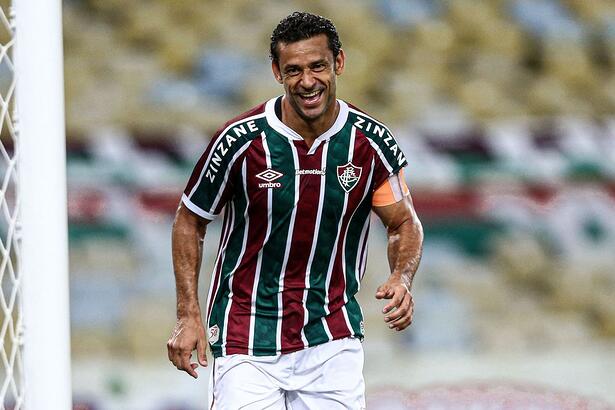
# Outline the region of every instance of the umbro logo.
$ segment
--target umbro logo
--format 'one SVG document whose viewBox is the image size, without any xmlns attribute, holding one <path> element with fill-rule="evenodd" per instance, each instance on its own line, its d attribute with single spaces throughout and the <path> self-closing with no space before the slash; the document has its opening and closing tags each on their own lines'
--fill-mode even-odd
<svg viewBox="0 0 615 410">
<path fill-rule="evenodd" d="M 257 178 L 270 182 L 274 181 L 279 178 L 283 176 L 283 174 L 277 171 L 270 169 L 268 169 L 256 175 Z"/>
<path fill-rule="evenodd" d="M 258 184 L 258 188 L 280 188 L 282 185 L 278 182 L 273 182 L 283 176 L 283 174 L 277 171 L 270 169 L 267 169 L 255 175 L 258 178 L 267 182 Z"/>
</svg>

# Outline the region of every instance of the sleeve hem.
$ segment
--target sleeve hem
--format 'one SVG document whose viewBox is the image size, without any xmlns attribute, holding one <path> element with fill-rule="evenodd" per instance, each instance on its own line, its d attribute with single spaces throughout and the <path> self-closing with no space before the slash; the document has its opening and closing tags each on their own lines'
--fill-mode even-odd
<svg viewBox="0 0 615 410">
<path fill-rule="evenodd" d="M 184 193 L 182 196 L 182 201 L 185 206 L 191 211 L 200 216 L 203 218 L 210 220 L 214 220 L 215 219 L 217 215 L 213 214 L 210 213 L 203 210 L 192 202 L 190 200 Z"/>
</svg>

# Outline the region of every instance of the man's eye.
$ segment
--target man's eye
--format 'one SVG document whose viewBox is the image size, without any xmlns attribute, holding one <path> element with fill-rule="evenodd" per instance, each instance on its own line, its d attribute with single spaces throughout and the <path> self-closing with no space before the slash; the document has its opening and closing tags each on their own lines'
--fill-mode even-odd
<svg viewBox="0 0 615 410">
<path fill-rule="evenodd" d="M 321 63 L 320 64 L 316 64 L 312 69 L 314 71 L 319 72 L 323 71 L 326 67 L 326 65 Z"/>
<path fill-rule="evenodd" d="M 300 70 L 292 68 L 287 70 L 286 71 L 286 75 L 290 76 L 294 76 L 298 74 Z"/>
</svg>

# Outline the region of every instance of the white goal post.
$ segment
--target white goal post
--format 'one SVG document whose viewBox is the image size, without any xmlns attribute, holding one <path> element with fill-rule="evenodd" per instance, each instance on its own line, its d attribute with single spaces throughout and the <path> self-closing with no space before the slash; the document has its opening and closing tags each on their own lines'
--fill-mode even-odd
<svg viewBox="0 0 615 410">
<path fill-rule="evenodd" d="M 25 382 L 22 405 L 18 399 L 14 407 L 29 410 L 67 410 L 71 408 L 70 344 L 68 262 L 67 208 L 63 65 L 61 0 L 12 0 L 14 44 L 14 63 L 16 102 L 14 118 L 17 126 L 15 146 L 18 191 L 17 195 L 20 212 L 19 234 L 20 256 L 21 301 L 23 324 L 22 348 L 23 354 L 23 375 L 13 375 Z"/>
</svg>

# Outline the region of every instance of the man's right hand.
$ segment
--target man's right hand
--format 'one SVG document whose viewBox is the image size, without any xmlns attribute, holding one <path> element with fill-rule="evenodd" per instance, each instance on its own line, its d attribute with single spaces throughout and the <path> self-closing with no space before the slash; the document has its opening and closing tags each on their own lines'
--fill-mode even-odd
<svg viewBox="0 0 615 410">
<path fill-rule="evenodd" d="M 193 318 L 183 319 L 178 320 L 167 343 L 168 355 L 169 359 L 175 366 L 179 370 L 183 370 L 195 378 L 199 377 L 195 370 L 199 364 L 204 367 L 208 366 L 206 355 L 207 344 L 204 327 L 200 318 Z M 190 361 L 192 353 L 196 348 L 198 363 Z"/>
</svg>

